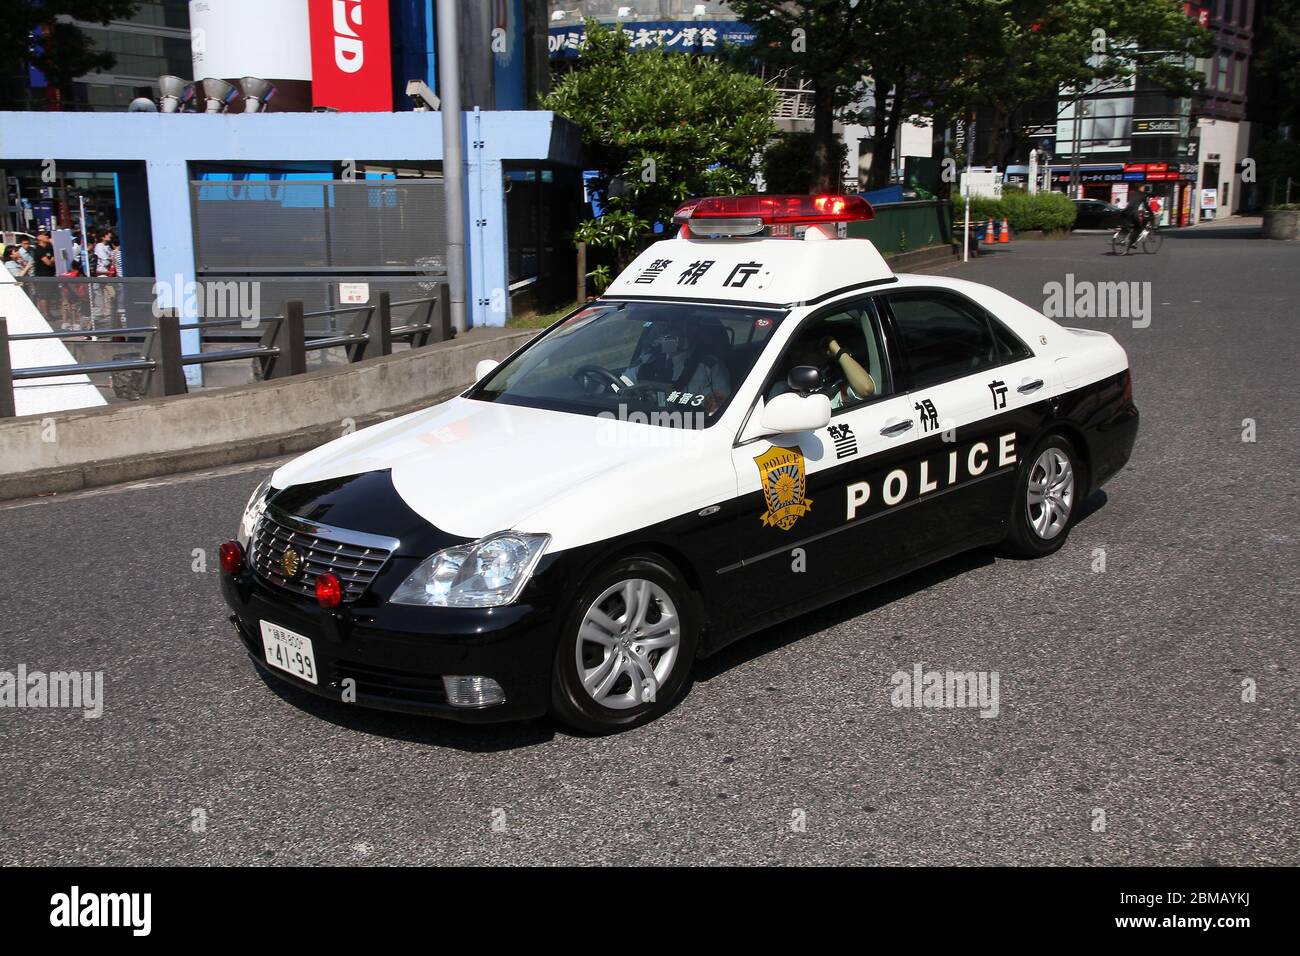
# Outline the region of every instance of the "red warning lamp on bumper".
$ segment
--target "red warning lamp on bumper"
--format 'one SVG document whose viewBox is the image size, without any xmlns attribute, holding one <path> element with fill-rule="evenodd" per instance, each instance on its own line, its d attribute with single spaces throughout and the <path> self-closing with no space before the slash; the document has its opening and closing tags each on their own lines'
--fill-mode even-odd
<svg viewBox="0 0 1300 956">
<path fill-rule="evenodd" d="M 331 572 L 324 572 L 315 581 L 315 592 L 316 598 L 321 607 L 328 609 L 336 607 L 341 603 L 343 595 L 341 580 Z"/>
<path fill-rule="evenodd" d="M 227 541 L 219 546 L 219 556 L 220 566 L 223 572 L 230 575 L 239 574 L 244 568 L 244 551 L 241 545 L 236 541 Z"/>
<path fill-rule="evenodd" d="M 759 195 L 708 197 L 690 200 L 676 210 L 673 217 L 674 222 L 689 226 L 695 235 L 753 235 L 768 227 L 786 227 L 873 220 L 875 211 L 862 196 L 839 194 L 792 195 Z"/>
</svg>

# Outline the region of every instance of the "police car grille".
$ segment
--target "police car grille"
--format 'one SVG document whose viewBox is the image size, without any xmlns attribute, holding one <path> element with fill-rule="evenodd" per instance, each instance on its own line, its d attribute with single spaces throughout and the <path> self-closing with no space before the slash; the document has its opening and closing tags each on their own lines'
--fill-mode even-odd
<svg viewBox="0 0 1300 956">
<path fill-rule="evenodd" d="M 389 549 L 358 545 L 333 539 L 323 534 L 313 534 L 292 528 L 264 513 L 257 525 L 253 537 L 252 563 L 255 570 L 261 577 L 289 591 L 314 598 L 316 581 L 322 573 L 331 572 L 339 578 L 347 602 L 355 601 L 363 594 L 391 554 Z M 291 546 L 302 563 L 302 569 L 295 578 L 286 577 L 281 563 L 285 552 Z"/>
</svg>

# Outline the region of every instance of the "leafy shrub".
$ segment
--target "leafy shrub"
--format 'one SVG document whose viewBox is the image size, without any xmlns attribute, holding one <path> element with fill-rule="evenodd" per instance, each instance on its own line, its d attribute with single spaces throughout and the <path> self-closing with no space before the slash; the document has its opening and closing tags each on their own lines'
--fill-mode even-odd
<svg viewBox="0 0 1300 956">
<path fill-rule="evenodd" d="M 1004 188 L 1001 200 L 987 197 L 971 197 L 971 220 L 976 223 L 983 222 L 991 218 L 999 222 L 1005 217 L 1013 231 L 1042 230 L 1046 231 L 1070 229 L 1076 217 L 1076 209 L 1069 197 L 1060 192 L 1042 192 L 1032 195 L 1020 189 Z M 958 221 L 963 217 L 964 205 L 957 201 L 955 208 Z"/>
</svg>

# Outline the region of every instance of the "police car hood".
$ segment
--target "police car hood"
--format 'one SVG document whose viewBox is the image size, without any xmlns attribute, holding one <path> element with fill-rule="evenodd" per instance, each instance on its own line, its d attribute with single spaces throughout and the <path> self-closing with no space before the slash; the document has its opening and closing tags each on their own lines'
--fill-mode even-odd
<svg viewBox="0 0 1300 956">
<path fill-rule="evenodd" d="M 408 507 L 440 530 L 470 539 L 509 529 L 553 534 L 552 551 L 604 536 L 629 517 L 636 525 L 661 510 L 665 518 L 682 511 L 680 494 L 665 493 L 665 487 L 681 489 L 683 472 L 702 460 L 705 432 L 686 433 L 679 442 L 646 441 L 648 431 L 663 433 L 669 429 L 590 416 L 459 398 L 355 432 L 322 446 L 280 467 L 272 477 L 272 486 L 279 489 L 378 470 L 390 470 L 393 487 Z M 726 489 L 699 482 L 698 495 L 723 497 Z M 580 525 L 603 527 L 602 534 L 588 534 Z M 590 520 L 574 522 L 575 512 Z"/>
</svg>

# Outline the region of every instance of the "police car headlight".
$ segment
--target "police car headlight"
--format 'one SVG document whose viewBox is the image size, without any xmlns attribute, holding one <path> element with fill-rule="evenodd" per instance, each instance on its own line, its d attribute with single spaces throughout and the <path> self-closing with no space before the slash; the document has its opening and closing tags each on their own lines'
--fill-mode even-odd
<svg viewBox="0 0 1300 956">
<path fill-rule="evenodd" d="M 389 601 L 400 604 L 447 607 L 493 607 L 509 604 L 518 597 L 550 539 L 549 535 L 528 534 L 505 532 L 438 552 L 423 561 L 396 590 Z"/>
<path fill-rule="evenodd" d="M 270 476 L 259 484 L 250 497 L 245 507 L 241 520 L 237 536 L 240 545 L 246 549 L 254 531 L 257 522 L 264 512 L 271 488 L 270 483 Z"/>
</svg>

